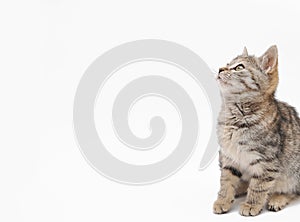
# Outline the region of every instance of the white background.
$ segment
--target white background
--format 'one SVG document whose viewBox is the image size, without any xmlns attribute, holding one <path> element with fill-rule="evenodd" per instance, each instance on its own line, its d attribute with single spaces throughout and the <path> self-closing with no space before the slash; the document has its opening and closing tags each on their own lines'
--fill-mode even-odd
<svg viewBox="0 0 300 222">
<path fill-rule="evenodd" d="M 147 1 L 135 0 L 117 1 L 63 0 L 28 1 L 8 1 L 0 3 L 0 65 L 0 102 L 1 106 L 0 119 L 0 221 L 138 221 L 234 221 L 251 220 L 238 215 L 238 200 L 231 212 L 222 216 L 212 214 L 212 205 L 219 187 L 219 174 L 217 159 L 204 171 L 197 171 L 204 147 L 199 146 L 189 162 L 175 175 L 159 183 L 146 186 L 128 186 L 113 182 L 99 175 L 86 163 L 78 148 L 73 134 L 72 117 L 72 104 L 77 85 L 82 75 L 90 63 L 98 56 L 117 45 L 130 41 L 148 38 L 164 39 L 176 42 L 189 48 L 201 56 L 212 69 L 216 70 L 242 51 L 243 46 L 247 45 L 249 53 L 262 54 L 272 43 L 279 47 L 280 85 L 277 96 L 300 109 L 299 93 L 300 9 L 299 1 L 231 1 L 191 1 L 157 0 Z M 262 215 L 250 219 L 254 221 L 296 221 L 300 207 L 299 203 L 294 203 L 281 212 L 276 213 L 264 211 Z M 210 127 L 208 123 L 202 122 L 201 127 Z"/>
</svg>

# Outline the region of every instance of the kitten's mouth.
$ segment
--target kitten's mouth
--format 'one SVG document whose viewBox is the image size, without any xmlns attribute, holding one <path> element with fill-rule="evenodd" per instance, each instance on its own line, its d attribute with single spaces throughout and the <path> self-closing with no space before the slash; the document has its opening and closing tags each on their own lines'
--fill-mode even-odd
<svg viewBox="0 0 300 222">
<path fill-rule="evenodd" d="M 216 79 L 217 79 L 217 81 L 222 83 L 227 84 L 228 79 L 224 78 L 222 78 L 219 74 Z"/>
<path fill-rule="evenodd" d="M 229 83 L 230 78 L 230 74 L 221 72 L 222 73 L 219 73 L 216 79 L 218 79 L 216 80 L 222 84 L 224 84 L 228 85 Z"/>
</svg>

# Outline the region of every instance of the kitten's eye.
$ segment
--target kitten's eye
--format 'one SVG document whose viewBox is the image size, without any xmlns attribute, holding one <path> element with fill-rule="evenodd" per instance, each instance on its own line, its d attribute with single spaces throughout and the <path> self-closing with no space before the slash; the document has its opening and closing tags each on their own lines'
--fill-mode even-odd
<svg viewBox="0 0 300 222">
<path fill-rule="evenodd" d="M 236 71 L 240 71 L 246 68 L 244 66 L 243 64 L 240 64 L 238 65 L 233 69 Z"/>
</svg>

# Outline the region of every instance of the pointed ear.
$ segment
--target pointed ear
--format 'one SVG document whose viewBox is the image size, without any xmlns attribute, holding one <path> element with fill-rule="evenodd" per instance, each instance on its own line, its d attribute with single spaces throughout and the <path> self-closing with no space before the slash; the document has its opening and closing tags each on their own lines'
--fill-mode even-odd
<svg viewBox="0 0 300 222">
<path fill-rule="evenodd" d="M 246 47 L 244 47 L 243 51 L 242 56 L 247 57 L 248 56 L 248 52 Z"/>
<path fill-rule="evenodd" d="M 278 52 L 277 47 L 276 45 L 272 45 L 260 58 L 259 56 L 260 66 L 261 68 L 265 73 L 270 74 L 274 72 L 276 70 L 278 62 Z"/>
</svg>

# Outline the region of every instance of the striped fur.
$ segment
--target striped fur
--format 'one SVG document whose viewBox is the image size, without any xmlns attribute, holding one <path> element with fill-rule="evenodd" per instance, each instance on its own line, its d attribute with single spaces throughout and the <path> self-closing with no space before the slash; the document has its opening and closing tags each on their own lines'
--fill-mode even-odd
<svg viewBox="0 0 300 222">
<path fill-rule="evenodd" d="M 214 212 L 218 214 L 229 211 L 235 197 L 247 192 L 246 201 L 240 206 L 240 214 L 244 216 L 254 216 L 260 213 L 264 206 L 268 203 L 268 210 L 279 211 L 300 193 L 300 121 L 297 113 L 294 108 L 285 103 L 278 101 L 274 96 L 278 83 L 278 63 L 277 46 L 271 46 L 262 57 L 249 56 L 245 49 L 242 55 L 237 57 L 224 67 L 219 70 L 218 80 L 223 101 L 218 121 L 218 136 L 220 147 L 219 158 L 221 170 L 221 187 L 216 201 L 214 205 Z"/>
</svg>

